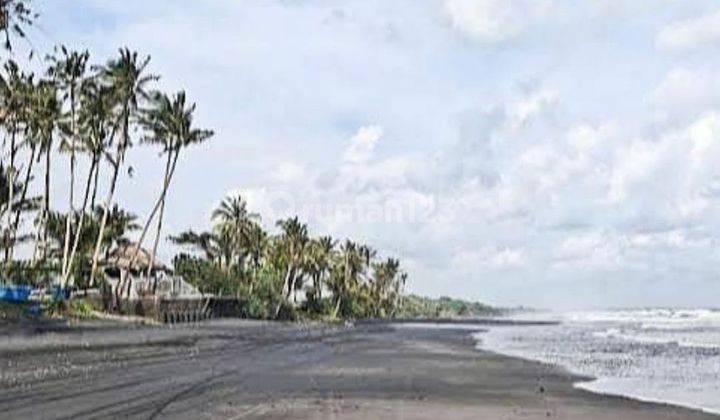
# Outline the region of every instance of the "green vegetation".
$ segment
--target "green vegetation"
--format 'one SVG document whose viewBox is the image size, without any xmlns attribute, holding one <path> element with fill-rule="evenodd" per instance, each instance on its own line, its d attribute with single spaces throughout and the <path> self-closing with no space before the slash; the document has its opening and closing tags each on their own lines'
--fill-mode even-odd
<svg viewBox="0 0 720 420">
<path fill-rule="evenodd" d="M 213 229 L 206 232 L 185 231 L 170 238 L 175 244 L 187 246 L 191 252 L 178 254 L 174 260 L 175 273 L 180 275 L 204 293 L 211 293 L 218 296 L 232 296 L 247 302 L 249 316 L 261 318 L 293 318 L 297 317 L 332 318 L 377 318 L 394 316 L 407 278 L 397 259 L 378 260 L 376 250 L 346 239 L 340 246 L 331 236 L 311 237 L 307 226 L 296 217 L 277 221 L 277 234 L 270 234 L 260 225 L 260 215 L 249 212 L 245 201 L 237 195 L 226 198 L 213 213 Z"/>
<path fill-rule="evenodd" d="M 87 301 L 83 299 L 72 299 L 69 304 L 68 312 L 67 314 L 73 317 L 80 318 L 89 318 L 93 316 L 94 307 Z"/>
<path fill-rule="evenodd" d="M 402 298 L 402 302 L 399 306 L 397 313 L 397 318 L 466 318 L 496 316 L 506 314 L 506 310 L 489 306 L 478 302 L 472 302 L 446 297 L 442 297 L 435 299 L 413 295 L 409 295 Z"/>
<path fill-rule="evenodd" d="M 13 304 L 8 303 L 0 302 L 0 322 L 7 321 L 15 321 L 22 318 L 26 316 L 27 312 L 27 305 Z"/>
</svg>

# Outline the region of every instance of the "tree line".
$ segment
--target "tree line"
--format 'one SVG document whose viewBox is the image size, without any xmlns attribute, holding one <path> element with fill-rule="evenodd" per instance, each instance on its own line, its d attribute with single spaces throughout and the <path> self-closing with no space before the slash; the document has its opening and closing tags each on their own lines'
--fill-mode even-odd
<svg viewBox="0 0 720 420">
<path fill-rule="evenodd" d="M 170 237 L 175 244 L 186 246 L 194 252 L 179 253 L 173 260 L 174 271 L 206 293 L 222 296 L 232 296 L 246 301 L 249 316 L 265 318 L 292 317 L 299 311 L 301 315 L 337 317 L 382 317 L 395 316 L 408 275 L 401 268 L 398 260 L 393 258 L 379 259 L 375 249 L 348 239 L 340 242 L 329 236 L 314 237 L 309 234 L 307 225 L 295 217 L 276 221 L 277 234 L 270 234 L 260 225 L 260 215 L 248 211 L 247 204 L 240 195 L 232 195 L 225 198 L 212 214 L 212 230 L 202 232 L 186 231 Z"/>
</svg>

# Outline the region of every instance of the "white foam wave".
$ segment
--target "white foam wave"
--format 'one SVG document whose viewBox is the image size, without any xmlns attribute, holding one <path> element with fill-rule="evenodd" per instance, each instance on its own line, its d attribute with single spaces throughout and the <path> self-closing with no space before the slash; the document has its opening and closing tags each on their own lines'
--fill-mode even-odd
<svg viewBox="0 0 720 420">
<path fill-rule="evenodd" d="M 711 412 L 720 413 L 720 349 L 720 311 L 708 309 L 642 309 L 637 310 L 578 312 L 563 314 L 561 325 L 537 327 L 490 328 L 488 332 L 475 334 L 479 348 L 518 357 L 560 365 L 576 374 L 598 378 L 594 381 L 584 382 L 577 386 L 591 391 L 696 408 Z"/>
</svg>

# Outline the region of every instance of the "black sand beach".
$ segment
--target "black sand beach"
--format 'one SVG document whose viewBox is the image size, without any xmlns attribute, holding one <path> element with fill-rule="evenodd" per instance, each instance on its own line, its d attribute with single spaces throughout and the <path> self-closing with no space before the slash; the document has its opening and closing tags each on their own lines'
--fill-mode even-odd
<svg viewBox="0 0 720 420">
<path fill-rule="evenodd" d="M 0 325 L 0 418 L 293 418 L 332 419 L 336 418 L 473 419 L 708 419 L 717 417 L 687 409 L 592 394 L 572 387 L 578 379 L 559 368 L 476 350 L 467 329 L 394 328 L 385 324 L 362 324 L 344 327 L 314 326 L 230 320 L 218 320 L 180 327 L 120 325 L 102 322 L 84 323 L 78 327 L 61 324 L 29 325 L 10 327 Z"/>
</svg>

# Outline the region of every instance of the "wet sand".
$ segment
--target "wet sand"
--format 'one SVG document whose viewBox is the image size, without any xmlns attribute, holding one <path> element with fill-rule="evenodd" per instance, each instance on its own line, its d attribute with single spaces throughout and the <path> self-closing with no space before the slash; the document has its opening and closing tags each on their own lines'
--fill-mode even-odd
<svg viewBox="0 0 720 420">
<path fill-rule="evenodd" d="M 176 327 L 119 325 L 106 322 L 91 322 L 73 326 L 57 323 L 8 327 L 0 324 L 0 418 L 198 418 L 405 419 L 631 419 L 709 419 L 718 417 L 677 407 L 593 394 L 571 386 L 578 378 L 556 367 L 476 350 L 468 329 L 396 328 L 382 323 L 339 327 L 230 320 L 217 320 Z"/>
</svg>

